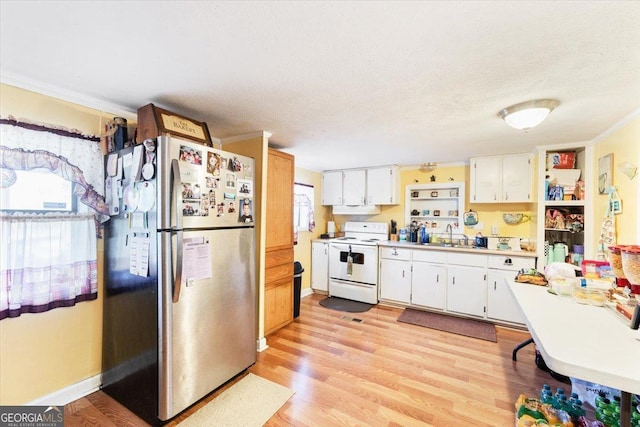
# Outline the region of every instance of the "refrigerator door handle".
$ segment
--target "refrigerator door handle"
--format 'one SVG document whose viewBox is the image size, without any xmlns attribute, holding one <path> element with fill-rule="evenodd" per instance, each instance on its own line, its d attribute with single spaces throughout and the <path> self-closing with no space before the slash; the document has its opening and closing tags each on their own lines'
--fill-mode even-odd
<svg viewBox="0 0 640 427">
<path fill-rule="evenodd" d="M 175 274 L 173 290 L 173 302 L 176 303 L 179 301 L 180 292 L 181 288 L 182 276 L 183 252 L 183 234 L 182 230 L 175 231 L 177 243 L 176 263 L 175 270 L 176 274 Z"/>
<path fill-rule="evenodd" d="M 181 287 L 182 277 L 183 245 L 182 218 L 181 212 L 178 208 L 178 203 L 182 185 L 179 164 L 177 159 L 173 159 L 171 163 L 171 176 L 172 180 L 171 203 L 171 213 L 174 213 L 175 217 L 175 224 L 172 228 L 176 236 L 177 244 L 175 274 L 173 289 L 173 302 L 177 303 L 179 299 Z"/>
<path fill-rule="evenodd" d="M 171 163 L 171 178 L 172 184 L 170 201 L 171 199 L 171 213 L 174 213 L 175 217 L 175 224 L 172 228 L 175 230 L 182 230 L 182 216 L 180 211 L 178 208 L 178 201 L 180 200 L 181 190 L 182 185 L 179 164 L 177 159 L 173 159 Z"/>
</svg>

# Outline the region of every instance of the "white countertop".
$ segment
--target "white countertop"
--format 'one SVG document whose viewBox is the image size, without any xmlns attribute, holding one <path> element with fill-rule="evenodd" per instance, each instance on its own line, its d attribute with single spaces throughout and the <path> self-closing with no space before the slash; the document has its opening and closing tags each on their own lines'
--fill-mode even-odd
<svg viewBox="0 0 640 427">
<path fill-rule="evenodd" d="M 640 330 L 629 329 L 629 322 L 610 308 L 578 304 L 569 297 L 561 297 L 547 292 L 547 287 L 518 283 L 508 279 L 509 287 L 521 309 L 530 333 L 549 368 L 564 375 L 607 386 L 631 393 L 640 394 Z"/>
<path fill-rule="evenodd" d="M 537 253 L 532 251 L 493 250 L 481 248 L 465 247 L 451 247 L 435 245 L 425 245 L 413 242 L 399 241 L 390 241 L 383 241 L 378 243 L 379 246 L 394 247 L 399 247 L 415 249 L 428 250 L 472 253 L 481 254 L 486 254 L 508 256 L 512 256 L 529 257 L 533 258 L 537 257 Z"/>
</svg>

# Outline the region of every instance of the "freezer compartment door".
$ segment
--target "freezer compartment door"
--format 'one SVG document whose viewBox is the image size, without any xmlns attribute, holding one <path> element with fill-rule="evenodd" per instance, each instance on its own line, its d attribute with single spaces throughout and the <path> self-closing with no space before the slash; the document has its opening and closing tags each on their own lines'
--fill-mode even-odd
<svg viewBox="0 0 640 427">
<path fill-rule="evenodd" d="M 182 282 L 179 298 L 174 302 L 172 280 L 163 280 L 161 301 L 160 332 L 161 341 L 159 419 L 164 420 L 171 418 L 256 362 L 256 332 L 257 324 L 254 228 L 249 228 L 187 231 L 182 233 L 183 240 L 183 259 Z M 165 233 L 172 253 L 169 257 L 176 263 L 177 233 Z M 163 275 L 168 276 L 172 269 L 164 268 Z"/>
<path fill-rule="evenodd" d="M 158 140 L 158 183 L 157 187 L 158 211 L 158 223 L 160 229 L 202 228 L 252 226 L 254 222 L 254 159 L 205 146 L 194 142 L 171 137 L 161 136 Z"/>
</svg>

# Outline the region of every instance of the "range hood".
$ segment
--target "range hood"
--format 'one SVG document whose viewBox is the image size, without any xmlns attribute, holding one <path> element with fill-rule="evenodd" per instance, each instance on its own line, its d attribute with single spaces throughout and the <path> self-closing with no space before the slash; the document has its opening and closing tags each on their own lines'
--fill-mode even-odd
<svg viewBox="0 0 640 427">
<path fill-rule="evenodd" d="M 377 205 L 363 205 L 359 206 L 355 205 L 332 205 L 332 211 L 333 215 L 375 215 L 380 213 L 380 207 Z"/>
</svg>

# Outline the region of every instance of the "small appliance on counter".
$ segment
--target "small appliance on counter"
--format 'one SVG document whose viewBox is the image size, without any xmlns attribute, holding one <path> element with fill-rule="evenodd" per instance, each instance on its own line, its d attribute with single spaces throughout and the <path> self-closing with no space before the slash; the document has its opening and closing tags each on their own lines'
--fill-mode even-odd
<svg viewBox="0 0 640 427">
<path fill-rule="evenodd" d="M 514 237 L 487 237 L 487 249 L 492 250 L 502 250 L 517 251 L 521 251 L 520 238 Z"/>
<path fill-rule="evenodd" d="M 483 237 L 481 232 L 476 234 L 474 246 L 478 248 L 488 248 L 488 237 Z"/>
<path fill-rule="evenodd" d="M 327 234 L 329 238 L 334 238 L 335 236 L 335 232 L 336 228 L 335 223 L 334 221 L 329 221 L 327 225 Z"/>
</svg>

